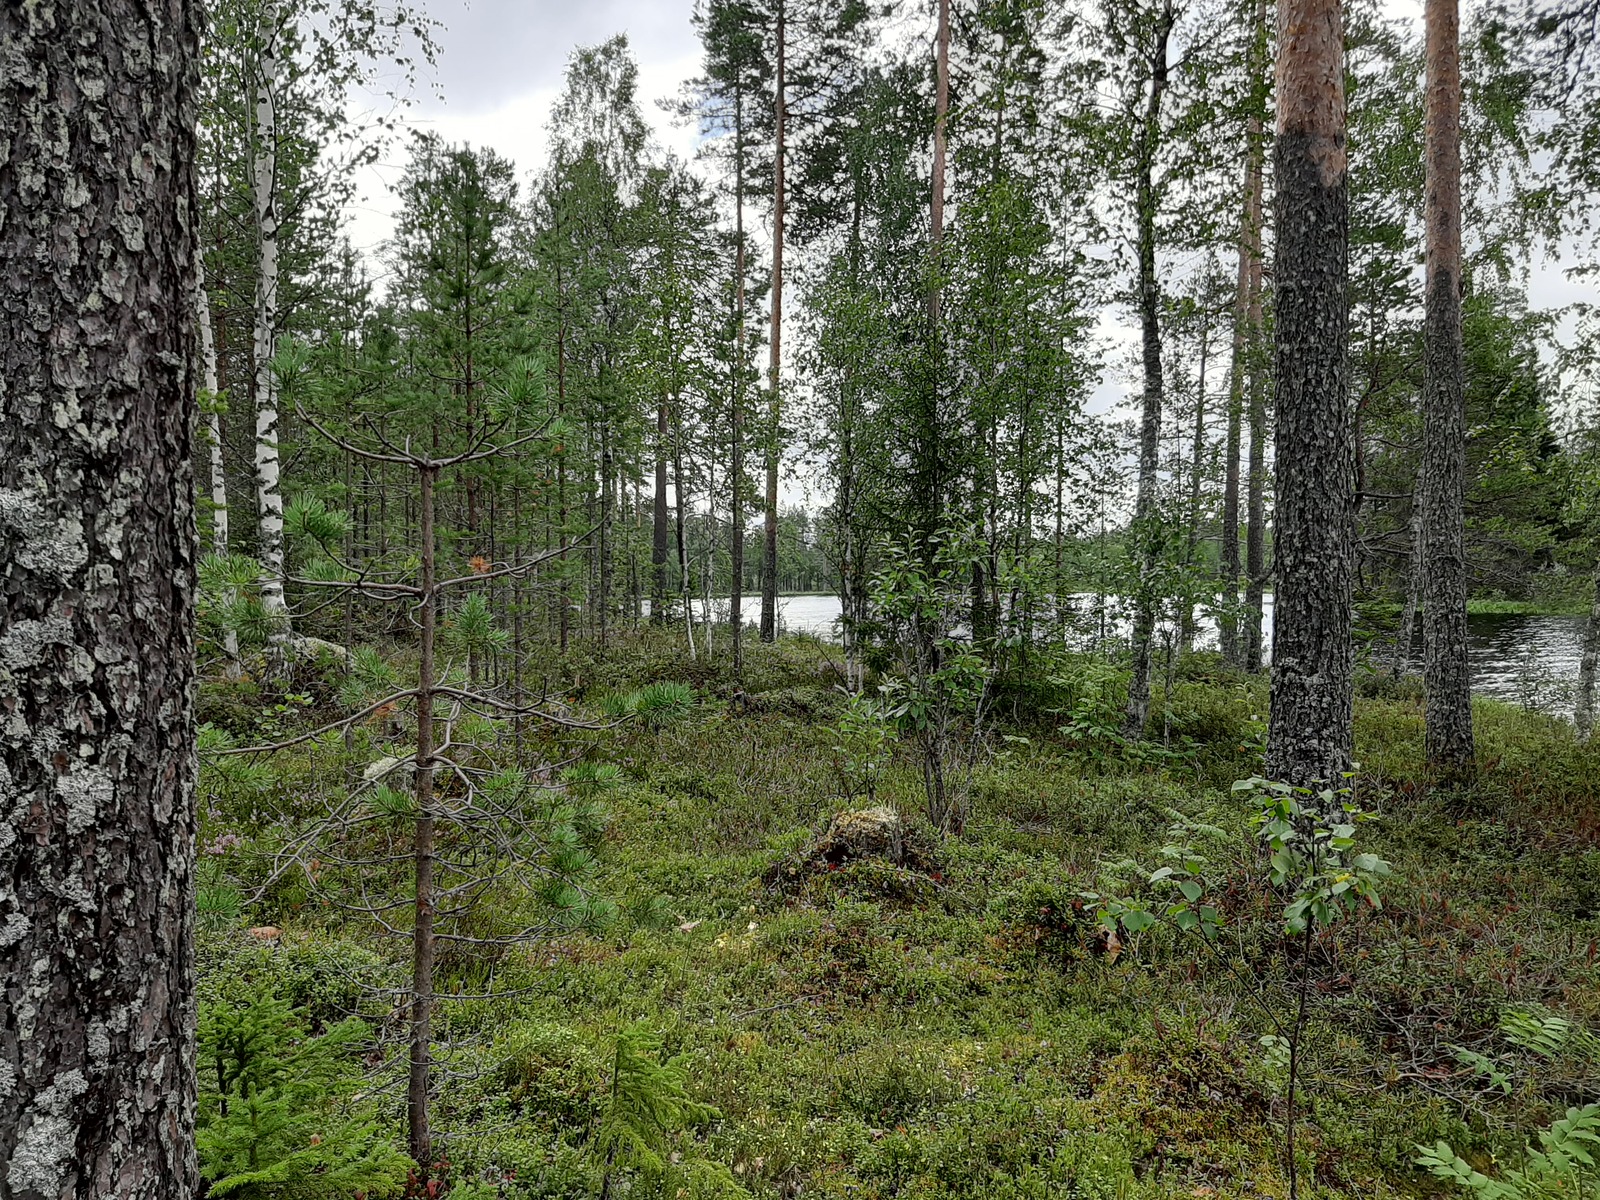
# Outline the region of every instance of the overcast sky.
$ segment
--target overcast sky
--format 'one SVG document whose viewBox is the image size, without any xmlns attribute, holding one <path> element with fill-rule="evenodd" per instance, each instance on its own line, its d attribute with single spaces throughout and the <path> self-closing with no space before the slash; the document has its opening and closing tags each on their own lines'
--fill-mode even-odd
<svg viewBox="0 0 1600 1200">
<path fill-rule="evenodd" d="M 492 148 L 515 163 L 523 180 L 544 161 L 550 110 L 560 90 L 568 56 L 575 47 L 602 42 L 620 31 L 627 34 L 640 69 L 640 103 L 660 143 L 686 157 L 693 153 L 695 130 L 676 126 L 655 101 L 677 94 L 683 82 L 699 73 L 700 46 L 691 23 L 693 0 L 421 0 L 421 7 L 444 25 L 437 35 L 441 49 L 433 88 L 420 85 L 405 124 L 436 132 L 447 140 Z M 389 193 L 405 162 L 401 156 L 378 166 L 363 183 L 363 200 L 353 216 L 352 238 L 361 249 L 372 249 L 390 233 L 393 203 Z M 394 151 L 403 156 L 403 142 Z"/>
<path fill-rule="evenodd" d="M 515 162 L 523 181 L 544 162 L 549 117 L 570 52 L 577 46 L 599 42 L 625 31 L 640 68 L 640 104 L 660 144 L 687 158 L 693 154 L 695 130 L 675 125 L 656 101 L 677 94 L 683 82 L 699 73 L 700 47 L 690 20 L 695 0 L 420 0 L 421 6 L 443 25 L 438 34 L 441 51 L 432 85 L 421 85 L 405 120 L 408 125 L 434 131 L 447 140 L 492 148 Z M 400 141 L 389 160 L 378 165 L 363 179 L 362 197 L 352 215 L 351 237 L 359 249 L 373 250 L 391 233 L 394 205 L 391 191 L 403 168 L 404 141 Z M 1535 305 L 1552 306 L 1594 297 L 1592 288 L 1565 279 L 1558 263 L 1534 263 L 1530 293 Z M 1128 397 L 1132 381 L 1114 366 L 1095 394 L 1090 408 L 1104 413 Z M 1107 311 L 1099 330 L 1116 344 L 1130 339 L 1126 314 Z M 1387 0 L 1392 14 L 1419 20 L 1421 0 Z"/>
</svg>

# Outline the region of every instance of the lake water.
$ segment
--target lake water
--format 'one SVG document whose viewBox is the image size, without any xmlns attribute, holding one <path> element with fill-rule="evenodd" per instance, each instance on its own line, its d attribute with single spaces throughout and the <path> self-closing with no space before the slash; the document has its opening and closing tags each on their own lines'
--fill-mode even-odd
<svg viewBox="0 0 1600 1200">
<path fill-rule="evenodd" d="M 1586 618 L 1575 615 L 1477 615 L 1469 617 L 1469 655 L 1475 694 L 1565 715 L 1572 713 Z M 779 597 L 779 624 L 784 630 L 836 640 L 840 603 L 836 595 L 810 594 Z M 1090 644 L 1101 635 L 1094 594 L 1073 597 L 1082 631 L 1078 639 Z M 760 598 L 746 596 L 741 607 L 747 624 L 759 622 Z M 1108 616 L 1104 627 L 1110 637 L 1126 631 L 1126 623 Z M 1270 650 L 1272 604 L 1269 596 L 1265 604 L 1264 634 Z M 1200 639 L 1214 641 L 1214 627 L 1202 620 Z M 728 600 L 713 601 L 719 619 L 726 616 Z M 1420 634 L 1412 661 L 1421 661 Z"/>
</svg>

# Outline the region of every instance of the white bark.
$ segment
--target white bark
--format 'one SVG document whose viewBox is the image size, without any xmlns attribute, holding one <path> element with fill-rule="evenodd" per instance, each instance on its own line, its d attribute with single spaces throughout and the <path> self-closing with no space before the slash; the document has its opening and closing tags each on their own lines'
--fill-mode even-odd
<svg viewBox="0 0 1600 1200">
<path fill-rule="evenodd" d="M 202 362 L 202 386 L 206 412 L 210 457 L 212 516 L 212 552 L 226 555 L 229 542 L 229 520 L 224 469 L 220 413 L 217 408 L 219 371 L 208 295 L 204 282 L 203 263 L 197 260 L 196 314 Z"/>
<path fill-rule="evenodd" d="M 288 614 L 284 593 L 284 509 L 281 488 L 278 437 L 279 414 L 272 370 L 278 316 L 279 236 L 276 147 L 277 131 L 276 94 L 279 81 L 278 39 L 280 16 L 277 0 L 268 0 L 262 5 L 255 82 L 255 135 L 252 141 L 252 168 L 259 251 L 253 350 L 256 421 L 255 471 L 259 525 L 259 553 L 263 574 L 260 597 L 267 614 L 287 626 Z"/>
</svg>

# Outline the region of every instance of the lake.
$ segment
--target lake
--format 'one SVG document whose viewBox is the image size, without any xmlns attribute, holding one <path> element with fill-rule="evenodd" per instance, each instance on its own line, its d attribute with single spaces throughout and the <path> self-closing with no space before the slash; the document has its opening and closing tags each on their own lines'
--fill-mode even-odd
<svg viewBox="0 0 1600 1200">
<path fill-rule="evenodd" d="M 1469 654 L 1475 694 L 1567 716 L 1572 712 L 1586 618 L 1579 615 L 1529 615 L 1499 614 L 1469 616 Z M 808 594 L 779 597 L 779 624 L 785 631 L 835 639 L 838 635 L 836 625 L 841 609 L 837 595 Z M 1087 593 L 1073 598 L 1085 626 L 1098 625 L 1092 618 L 1096 596 Z M 742 608 L 747 624 L 757 624 L 760 611 L 759 597 L 745 596 Z M 1265 603 L 1265 636 L 1270 650 L 1272 607 L 1270 596 Z M 1201 642 L 1214 641 L 1214 626 L 1201 621 Z M 1126 623 L 1107 618 L 1107 633 L 1126 632 Z M 728 600 L 713 601 L 719 617 L 727 612 Z M 1414 661 L 1421 661 L 1420 632 L 1414 651 Z M 1087 641 L 1098 635 L 1097 627 L 1086 634 Z"/>
</svg>

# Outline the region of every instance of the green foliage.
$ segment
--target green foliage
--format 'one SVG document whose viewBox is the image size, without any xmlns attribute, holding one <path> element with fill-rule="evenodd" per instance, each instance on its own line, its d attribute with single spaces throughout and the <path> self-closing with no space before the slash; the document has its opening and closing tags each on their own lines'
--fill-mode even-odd
<svg viewBox="0 0 1600 1200">
<path fill-rule="evenodd" d="M 441 641 L 448 648 L 459 653 L 476 654 L 489 654 L 503 649 L 510 643 L 510 633 L 496 625 L 485 594 L 476 591 L 468 594 L 441 631 Z"/>
<path fill-rule="evenodd" d="M 1566 1115 L 1538 1133 L 1538 1147 L 1527 1147 L 1522 1167 L 1504 1170 L 1498 1179 L 1487 1176 L 1462 1158 L 1444 1141 L 1418 1148 L 1418 1163 L 1437 1178 L 1452 1182 L 1483 1200 L 1580 1200 L 1600 1192 L 1600 1166 L 1595 1157 L 1600 1154 L 1600 1103 L 1567 1109 Z"/>
<path fill-rule="evenodd" d="M 833 747 L 835 767 L 841 783 L 841 793 L 847 800 L 864 795 L 869 805 L 876 804 L 879 782 L 890 761 L 889 734 L 889 715 L 883 703 L 859 692 L 846 693 L 846 705 L 833 730 Z"/>
<path fill-rule="evenodd" d="M 203 1007 L 199 1023 L 200 1101 L 196 1135 L 201 1167 L 211 1196 L 244 1200 L 340 1198 L 362 1193 L 376 1200 L 401 1194 L 409 1164 L 379 1130 L 371 1102 L 363 1102 L 358 1094 L 364 1085 L 359 1056 L 370 1040 L 365 1024 L 352 1018 L 311 1037 L 304 1019 L 287 1003 L 263 988 L 240 1004 L 222 998 Z"/>
<path fill-rule="evenodd" d="M 610 1092 L 598 1124 L 591 1152 L 608 1177 L 616 1170 L 633 1172 L 643 1186 L 669 1196 L 682 1194 L 735 1197 L 748 1195 L 726 1168 L 690 1154 L 675 1156 L 668 1151 L 676 1134 L 721 1118 L 717 1107 L 695 1100 L 688 1092 L 687 1058 L 680 1056 L 662 1060 L 662 1038 L 643 1022 L 620 1031 L 615 1037 Z"/>
</svg>

